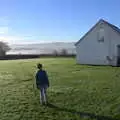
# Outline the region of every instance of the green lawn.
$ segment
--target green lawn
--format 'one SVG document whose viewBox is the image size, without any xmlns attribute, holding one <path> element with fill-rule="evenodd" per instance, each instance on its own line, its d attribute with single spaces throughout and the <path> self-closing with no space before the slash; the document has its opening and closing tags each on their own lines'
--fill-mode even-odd
<svg viewBox="0 0 120 120">
<path fill-rule="evenodd" d="M 120 120 L 120 68 L 107 66 L 97 66 L 77 65 L 75 59 L 71 58 L 41 58 L 43 59 L 23 60 L 0 61 L 0 120 L 111 120 L 110 118 L 116 119 Z M 43 63 L 45 68 L 48 72 L 49 77 L 51 85 L 48 91 L 49 102 L 53 105 L 49 106 L 41 106 L 39 103 L 39 91 L 33 87 L 33 83 L 35 83 L 34 75 L 36 71 L 36 63 Z"/>
</svg>

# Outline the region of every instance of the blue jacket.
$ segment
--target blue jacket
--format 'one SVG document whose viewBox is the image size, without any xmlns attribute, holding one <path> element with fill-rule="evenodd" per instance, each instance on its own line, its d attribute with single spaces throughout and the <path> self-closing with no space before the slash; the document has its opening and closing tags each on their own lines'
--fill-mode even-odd
<svg viewBox="0 0 120 120">
<path fill-rule="evenodd" d="M 40 86 L 44 85 L 48 85 L 49 87 L 49 82 L 48 77 L 46 71 L 42 70 L 38 70 L 38 72 L 36 74 L 36 85 L 39 86 L 40 84 Z"/>
</svg>

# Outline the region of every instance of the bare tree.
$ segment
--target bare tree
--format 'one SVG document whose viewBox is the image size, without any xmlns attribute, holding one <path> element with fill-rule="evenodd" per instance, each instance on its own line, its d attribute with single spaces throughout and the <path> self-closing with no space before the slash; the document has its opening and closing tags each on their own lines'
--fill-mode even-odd
<svg viewBox="0 0 120 120">
<path fill-rule="evenodd" d="M 53 53 L 54 56 L 57 56 L 58 55 L 58 51 L 56 50 L 54 50 Z"/>
<path fill-rule="evenodd" d="M 0 56 L 5 56 L 6 55 L 6 51 L 7 53 L 10 49 L 9 45 L 5 42 L 0 41 Z"/>
<path fill-rule="evenodd" d="M 62 49 L 61 51 L 61 55 L 65 55 L 64 56 L 68 54 L 67 50 L 66 49 Z"/>
</svg>

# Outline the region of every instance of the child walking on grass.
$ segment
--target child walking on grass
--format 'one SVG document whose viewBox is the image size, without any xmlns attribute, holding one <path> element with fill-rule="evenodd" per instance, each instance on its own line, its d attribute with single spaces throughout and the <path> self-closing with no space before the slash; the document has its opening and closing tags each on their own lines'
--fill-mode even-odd
<svg viewBox="0 0 120 120">
<path fill-rule="evenodd" d="M 47 93 L 47 89 L 49 86 L 49 82 L 48 77 L 46 71 L 42 69 L 42 64 L 37 64 L 38 72 L 37 70 L 36 77 L 36 85 L 37 87 L 40 91 L 40 102 L 42 105 L 46 105 L 48 101 L 47 100 L 47 95 L 46 91 Z"/>
</svg>

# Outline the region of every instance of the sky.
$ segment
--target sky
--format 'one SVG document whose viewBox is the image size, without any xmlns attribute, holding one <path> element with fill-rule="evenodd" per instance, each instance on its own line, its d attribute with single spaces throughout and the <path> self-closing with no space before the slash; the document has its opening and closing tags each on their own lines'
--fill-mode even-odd
<svg viewBox="0 0 120 120">
<path fill-rule="evenodd" d="M 0 0 L 0 41 L 9 42 L 7 43 L 14 44 L 26 43 L 55 42 L 76 42 L 101 18 L 108 21 L 109 22 L 118 26 L 120 26 L 120 17 L 119 10 L 120 0 Z"/>
</svg>

